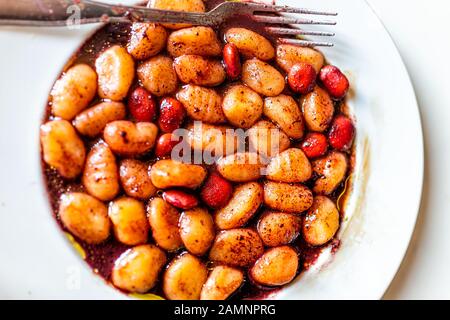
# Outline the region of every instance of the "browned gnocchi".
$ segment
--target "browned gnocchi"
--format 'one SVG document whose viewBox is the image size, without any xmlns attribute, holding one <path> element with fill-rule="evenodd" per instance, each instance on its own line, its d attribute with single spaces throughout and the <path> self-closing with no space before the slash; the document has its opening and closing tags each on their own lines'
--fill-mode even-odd
<svg viewBox="0 0 450 320">
<path fill-rule="evenodd" d="M 328 198 L 324 196 L 316 196 L 312 206 L 308 211 L 304 218 L 303 227 L 303 238 L 310 244 L 316 246 L 325 244 L 332 239 L 339 227 L 339 213 L 334 203 Z"/>
<path fill-rule="evenodd" d="M 179 221 L 180 235 L 186 249 L 192 254 L 201 256 L 205 254 L 209 249 L 215 237 L 215 231 L 213 219 L 207 210 L 199 207 L 183 211 Z"/>
<path fill-rule="evenodd" d="M 124 252 L 115 263 L 112 272 L 111 278 L 114 285 L 123 290 L 130 292 L 144 293 L 154 287 L 157 282 L 158 276 L 165 264 L 167 259 L 165 253 L 156 246 L 147 244 L 134 247 Z"/>
<path fill-rule="evenodd" d="M 245 61 L 242 68 L 242 80 L 245 84 L 258 93 L 264 96 L 270 96 L 268 97 L 276 96 L 282 93 L 285 87 L 285 80 L 282 74 L 275 68 L 269 64 L 255 58 Z"/>
<path fill-rule="evenodd" d="M 110 203 L 108 214 L 113 226 L 114 234 L 117 240 L 127 245 L 137 245 L 146 243 L 148 238 L 149 227 L 144 206 L 143 203 L 133 198 L 127 197 L 123 197 Z"/>
<path fill-rule="evenodd" d="M 168 39 L 167 50 L 171 56 L 176 57 L 184 55 L 216 56 L 221 55 L 221 45 L 216 34 L 212 28 L 208 27 L 193 27 L 189 28 L 181 29 L 171 33 Z"/>
<path fill-rule="evenodd" d="M 172 10 L 176 11 L 195 12 L 205 12 L 205 6 L 203 0 L 150 0 L 148 3 L 148 7 L 159 9 Z M 166 23 L 164 26 L 171 29 L 177 29 L 184 28 L 189 26 L 188 24 L 184 24 Z"/>
<path fill-rule="evenodd" d="M 161 198 L 153 198 L 148 205 L 148 219 L 151 229 L 153 238 L 158 245 L 162 248 L 169 251 L 174 251 L 182 247 L 183 243 L 180 235 L 178 225 L 180 214 L 177 209 L 172 206 Z"/>
<path fill-rule="evenodd" d="M 203 87 L 195 85 L 186 85 L 176 94 L 177 98 L 184 106 L 188 115 L 191 119 L 213 124 L 218 124 L 226 122 L 226 118 L 222 109 L 222 98 L 220 94 L 213 89 Z"/>
<path fill-rule="evenodd" d="M 225 40 L 229 43 L 233 43 L 238 49 L 241 54 L 246 58 L 257 58 L 264 61 L 273 59 L 275 55 L 275 50 L 269 40 L 257 33 L 251 30 L 244 28 L 231 28 L 226 31 L 225 36 Z"/>
<path fill-rule="evenodd" d="M 201 299 L 205 300 L 263 298 L 275 288 L 292 282 L 299 273 L 311 266 L 324 248 L 335 245 L 341 221 L 345 218 L 344 204 L 355 159 L 353 143 L 356 132 L 344 100 L 350 86 L 344 74 L 334 78 L 329 74 L 339 70 L 325 61 L 324 55 L 315 49 L 276 43 L 263 26 L 256 28 L 236 20 L 218 28 L 180 24 L 161 24 L 138 22 L 105 25 L 72 58 L 52 88 L 40 134 L 43 170 L 51 204 L 57 220 L 95 271 L 126 294 L 143 294 L 146 299 L 160 294 L 167 299 Z M 201 0 L 150 0 L 148 7 L 195 12 L 207 11 L 215 3 Z M 301 73 L 306 70 L 309 91 L 299 89 Z"/>
<path fill-rule="evenodd" d="M 261 157 L 255 153 L 245 152 L 243 153 L 238 153 L 234 154 L 221 158 L 217 162 L 217 168 L 221 175 L 227 179 L 234 182 L 244 182 L 256 180 L 260 178 L 262 174 L 262 170 L 264 167 Z"/>
<path fill-rule="evenodd" d="M 156 24 L 150 23 L 133 23 L 131 31 L 131 35 L 127 47 L 128 52 L 137 60 L 142 60 L 147 59 L 157 54 L 162 51 L 165 47 L 168 35 L 166 30 L 161 26 Z"/>
<path fill-rule="evenodd" d="M 145 200 L 151 197 L 156 193 L 157 189 L 153 184 L 150 177 L 149 172 L 149 165 L 135 159 L 125 159 L 120 163 L 119 172 L 120 179 L 122 187 L 127 195 L 138 199 Z"/>
<path fill-rule="evenodd" d="M 301 217 L 295 214 L 291 214 L 283 212 L 269 211 L 264 213 L 258 222 L 257 227 L 258 233 L 266 246 L 275 247 L 288 244 L 295 240 L 300 233 L 302 225 L 301 222 Z"/>
<path fill-rule="evenodd" d="M 252 229 L 246 228 L 234 229 L 222 231 L 217 235 L 210 251 L 209 258 L 215 262 L 238 267 L 244 267 L 252 265 L 264 252 L 264 246 L 262 241 L 257 232 Z"/>
<path fill-rule="evenodd" d="M 311 64 L 314 68 L 318 73 L 324 64 L 324 58 L 322 54 L 318 51 L 314 49 L 306 47 L 302 47 L 288 44 L 279 44 L 276 49 L 276 61 L 281 68 L 282 68 L 287 72 L 297 63 L 301 62 Z"/>
<path fill-rule="evenodd" d="M 50 94 L 51 96 L 51 100 L 52 112 L 54 116 L 67 120 L 71 120 L 81 111 L 87 107 L 90 102 L 95 96 L 97 89 L 97 74 L 91 67 L 85 64 L 79 64 L 72 67 L 68 70 L 62 76 L 55 84 Z"/>
<path fill-rule="evenodd" d="M 333 118 L 334 110 L 334 105 L 332 100 L 329 94 L 323 89 L 317 86 L 312 92 L 303 97 L 302 104 L 303 111 L 305 122 L 309 129 L 313 131 L 322 132 L 326 130 L 331 122 Z"/>
<path fill-rule="evenodd" d="M 178 57 L 174 61 L 174 67 L 179 79 L 185 83 L 203 86 L 216 86 L 220 84 L 225 80 L 226 76 L 224 68 L 221 62 L 218 60 L 209 59 L 198 55 L 183 55 Z"/>
<path fill-rule="evenodd" d="M 43 160 L 50 166 L 56 169 L 61 176 L 71 179 L 76 177 L 82 172 L 86 154 L 85 146 L 73 127 L 67 120 L 53 120 L 42 125 L 40 129 L 40 137 L 42 148 Z"/>
<path fill-rule="evenodd" d="M 290 282 L 296 275 L 299 263 L 297 253 L 295 250 L 288 246 L 282 246 L 270 249 L 262 255 L 250 270 L 250 275 L 254 281 L 267 286 L 280 286 Z"/>
<path fill-rule="evenodd" d="M 199 300 L 203 285 L 206 282 L 208 274 L 206 266 L 197 258 L 189 253 L 185 253 L 173 260 L 165 272 L 163 279 L 163 289 L 166 296 L 172 300 Z"/>
<path fill-rule="evenodd" d="M 96 70 L 98 77 L 98 93 L 101 98 L 119 101 L 126 97 L 126 96 L 135 76 L 135 64 L 133 59 L 126 50 L 125 48 L 116 45 L 108 49 L 98 57 L 95 63 Z"/>
<path fill-rule="evenodd" d="M 242 128 L 249 128 L 261 117 L 263 109 L 263 100 L 256 92 L 245 86 L 241 85 L 237 85 L 228 89 L 223 100 L 223 111 L 228 121 L 235 126 Z"/>
<path fill-rule="evenodd" d="M 226 266 L 217 266 L 212 269 L 209 275 L 207 280 L 202 289 L 200 297 L 201 300 L 225 300 L 238 289 L 240 288 L 243 283 L 244 279 L 244 275 L 242 271 L 238 269 Z"/>
<path fill-rule="evenodd" d="M 263 114 L 276 124 L 291 138 L 295 139 L 299 139 L 303 137 L 304 133 L 304 122 L 302 113 L 299 107 L 294 99 L 290 96 L 282 94 L 278 96 L 265 98 L 264 103 Z"/>
<path fill-rule="evenodd" d="M 215 214 L 215 223 L 218 228 L 223 230 L 236 228 L 244 226 L 252 217 L 256 212 L 262 203 L 263 201 L 263 188 L 259 183 L 253 182 L 248 182 L 250 183 L 243 184 L 237 187 L 234 191 L 230 200 L 226 206 L 218 210 Z"/>
<path fill-rule="evenodd" d="M 137 76 L 147 90 L 156 96 L 163 96 L 171 94 L 175 92 L 177 88 L 178 82 L 177 74 L 173 68 L 173 60 L 167 56 L 159 55 L 142 62 L 137 69 Z"/>
<path fill-rule="evenodd" d="M 121 120 L 119 121 L 114 121 L 107 124 L 104 130 L 104 139 L 110 148 L 116 153 L 123 156 L 135 156 L 144 154 L 152 149 L 155 143 L 158 130 L 156 124 L 144 122 L 134 123 L 130 121 Z"/>
<path fill-rule="evenodd" d="M 178 161 L 170 160 L 160 160 L 153 165 L 150 172 L 150 176 L 153 184 L 158 188 L 163 189 L 171 187 L 181 187 L 192 188 L 194 189 L 201 185 L 207 174 L 207 171 L 202 166 L 198 165 L 186 164 Z"/>
<path fill-rule="evenodd" d="M 108 123 L 113 121 L 125 119 L 126 115 L 126 108 L 124 104 L 120 102 L 109 101 L 105 101 L 98 104 L 90 108 L 85 110 L 77 115 L 73 121 L 73 124 L 79 133 L 85 136 L 94 137 L 100 134 Z"/>
<path fill-rule="evenodd" d="M 58 213 L 59 217 L 65 228 L 80 239 L 90 244 L 96 244 L 104 241 L 110 236 L 110 221 L 108 217 L 107 207 L 100 201 L 93 197 L 83 193 L 67 193 L 62 195 Z"/>
<path fill-rule="evenodd" d="M 272 123 L 268 121 L 264 120 L 260 120 L 248 130 L 249 142 L 250 147 L 255 151 L 264 156 L 270 157 L 274 156 L 283 151 L 289 148 L 291 142 L 288 136 L 284 132 L 280 130 Z"/>
<path fill-rule="evenodd" d="M 302 184 L 293 184 L 274 182 L 269 181 L 264 184 L 264 203 L 270 208 L 284 212 L 295 213 L 301 213 L 310 208 L 313 202 L 313 195 L 312 191 Z"/>
<path fill-rule="evenodd" d="M 103 201 L 111 200 L 118 194 L 120 186 L 119 185 L 119 180 L 118 169 L 115 157 L 110 148 L 105 143 L 101 142 L 93 147 L 89 153 L 86 160 L 85 168 L 83 173 L 82 182 L 87 192 L 97 198 Z"/>
</svg>

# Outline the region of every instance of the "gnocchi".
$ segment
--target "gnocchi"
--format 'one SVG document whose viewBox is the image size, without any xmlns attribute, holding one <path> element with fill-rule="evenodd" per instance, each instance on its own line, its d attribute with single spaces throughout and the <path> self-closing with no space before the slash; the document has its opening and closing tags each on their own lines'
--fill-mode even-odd
<svg viewBox="0 0 450 320">
<path fill-rule="evenodd" d="M 131 121 L 122 120 L 118 121 L 114 121 L 107 124 L 103 132 L 104 139 L 113 152 L 119 155 L 132 157 L 144 154 L 150 151 L 154 147 L 158 130 L 155 124 L 147 122 L 132 123 Z"/>
<path fill-rule="evenodd" d="M 215 224 L 218 228 L 223 230 L 228 229 L 232 229 L 244 226 L 253 216 L 259 208 L 263 201 L 263 188 L 258 182 L 250 182 L 249 183 L 243 184 L 237 187 L 234 191 L 231 198 L 226 206 L 216 211 L 214 216 Z"/>
<path fill-rule="evenodd" d="M 256 92 L 245 86 L 241 85 L 235 85 L 227 90 L 223 100 L 223 111 L 228 121 L 235 126 L 242 128 L 249 128 L 261 117 L 263 109 L 263 100 Z"/>
<path fill-rule="evenodd" d="M 58 214 L 59 218 L 66 229 L 80 239 L 90 244 L 97 244 L 105 241 L 110 236 L 110 221 L 108 217 L 107 208 L 102 202 L 91 196 L 84 193 L 66 193 L 61 196 Z"/>
<path fill-rule="evenodd" d="M 322 132 L 326 130 L 331 122 L 333 118 L 334 111 L 334 107 L 332 99 L 326 91 L 317 86 L 316 86 L 314 90 L 310 93 L 303 97 L 302 104 L 303 111 L 305 122 L 310 130 L 318 132 Z"/>
<path fill-rule="evenodd" d="M 256 180 L 260 178 L 262 174 L 262 171 L 264 168 L 261 157 L 255 153 L 243 152 L 245 153 L 238 153 L 230 155 L 220 158 L 217 162 L 217 168 L 220 174 L 225 178 L 231 181 L 236 182 L 244 182 Z"/>
<path fill-rule="evenodd" d="M 266 246 L 275 247 L 288 244 L 295 240 L 300 233 L 302 225 L 301 223 L 301 219 L 298 215 L 281 212 L 269 211 L 264 213 L 258 222 L 257 227 L 258 233 Z"/>
<path fill-rule="evenodd" d="M 312 175 L 312 167 L 308 159 L 302 150 L 297 148 L 290 148 L 273 157 L 270 161 L 266 169 L 266 178 L 275 181 L 290 183 L 299 183 L 304 182 L 310 179 Z"/>
<path fill-rule="evenodd" d="M 120 101 L 125 98 L 134 79 L 135 71 L 135 64 L 133 59 L 129 53 L 122 46 L 115 45 L 108 49 L 99 56 L 95 62 L 96 71 L 98 76 L 98 93 L 101 98 L 108 99 L 116 101 Z"/>
<path fill-rule="evenodd" d="M 184 55 L 216 56 L 221 55 L 221 45 L 216 34 L 212 28 L 200 26 L 198 27 L 185 28 L 173 32 L 168 36 L 167 50 L 172 57 L 178 57 Z"/>
<path fill-rule="evenodd" d="M 199 300 L 203 285 L 206 282 L 208 274 L 206 266 L 197 258 L 189 253 L 185 253 L 175 259 L 171 262 L 164 275 L 163 280 L 163 291 L 168 298 L 172 300 Z"/>
<path fill-rule="evenodd" d="M 264 252 L 264 246 L 262 241 L 257 232 L 252 229 L 246 228 L 242 228 L 240 229 L 234 229 L 222 231 L 217 235 L 209 254 L 210 259 L 216 262 L 231 266 L 240 267 L 246 267 L 252 265 Z"/>
<path fill-rule="evenodd" d="M 98 104 L 78 114 L 73 121 L 73 124 L 79 133 L 85 136 L 90 137 L 95 137 L 100 134 L 108 123 L 114 121 L 119 120 L 123 120 L 126 116 L 126 108 L 124 104 L 120 102 L 109 101 L 105 101 Z"/>
<path fill-rule="evenodd" d="M 238 146 L 238 140 L 230 127 L 210 125 L 204 123 L 200 126 L 189 125 L 186 129 L 188 130 L 186 137 L 186 142 L 190 145 L 192 149 L 207 152 L 213 155 L 221 154 L 225 155 L 234 154 Z"/>
<path fill-rule="evenodd" d="M 263 114 L 268 118 L 279 126 L 290 138 L 297 139 L 303 138 L 305 127 L 302 113 L 294 98 L 283 94 L 273 97 L 267 97 L 264 101 Z"/>
<path fill-rule="evenodd" d="M 311 64 L 314 68 L 317 73 L 318 73 L 324 64 L 324 58 L 322 54 L 318 51 L 314 49 L 306 47 L 297 46 L 288 44 L 279 44 L 276 49 L 276 60 L 277 64 L 287 72 L 297 63 L 302 62 Z"/>
<path fill-rule="evenodd" d="M 86 154 L 85 146 L 73 127 L 67 120 L 52 120 L 42 125 L 40 129 L 40 138 L 43 156 L 43 160 L 50 166 L 56 169 L 61 176 L 70 179 L 77 177 L 82 172 Z"/>
<path fill-rule="evenodd" d="M 211 124 L 220 124 L 226 122 L 226 118 L 222 109 L 222 98 L 216 90 L 195 85 L 185 85 L 176 95 L 177 99 L 182 103 L 189 117 L 193 119 Z"/>
<path fill-rule="evenodd" d="M 179 212 L 172 206 L 160 198 L 155 198 L 150 201 L 147 209 L 149 225 L 150 225 L 153 238 L 160 248 L 170 251 L 174 251 L 182 247 L 183 243 L 179 232 L 178 223 L 180 216 Z"/>
<path fill-rule="evenodd" d="M 255 151 L 262 155 L 267 157 L 271 157 L 289 148 L 290 144 L 290 140 L 288 136 L 282 131 L 277 128 L 274 124 L 268 121 L 264 120 L 260 120 L 248 130 L 249 144 L 252 151 Z"/>
<path fill-rule="evenodd" d="M 121 289 L 129 292 L 144 293 L 151 289 L 156 285 L 158 277 L 165 264 L 167 259 L 164 251 L 153 245 L 140 245 L 127 250 L 115 261 L 111 276 L 112 281 L 115 286 Z"/>
<path fill-rule="evenodd" d="M 282 74 L 276 69 L 269 64 L 255 58 L 245 61 L 242 68 L 242 81 L 248 86 L 256 92 L 264 96 L 276 96 L 282 93 L 285 87 L 285 80 Z"/>
<path fill-rule="evenodd" d="M 52 114 L 57 117 L 67 120 L 71 120 L 81 111 L 86 108 L 91 101 L 95 96 L 97 89 L 97 74 L 91 67 L 85 64 L 77 64 L 65 72 L 62 76 L 55 84 L 50 94 L 51 98 L 51 102 Z"/>
<path fill-rule="evenodd" d="M 115 238 L 122 243 L 128 245 L 133 245 L 144 244 L 147 242 L 149 227 L 144 206 L 140 201 L 129 197 L 123 197 L 110 203 L 108 214 L 112 222 Z"/>
<path fill-rule="evenodd" d="M 347 172 L 348 166 L 348 162 L 347 158 L 344 153 L 333 151 L 327 155 L 314 161 L 312 165 L 315 173 L 319 176 L 315 183 L 313 188 L 314 192 L 321 194 L 328 195 L 332 193 L 344 179 Z"/>
<path fill-rule="evenodd" d="M 185 187 L 194 189 L 201 185 L 207 174 L 206 169 L 199 165 L 186 164 L 178 161 L 170 160 L 159 160 L 151 167 L 150 175 L 152 182 L 157 188 L 163 189 L 171 187 Z"/>
<path fill-rule="evenodd" d="M 162 51 L 165 47 L 168 35 L 164 27 L 153 23 L 133 23 L 131 30 L 130 40 L 127 45 L 127 50 L 135 59 L 140 60 L 144 60 L 149 58 L 157 54 Z"/>
<path fill-rule="evenodd" d="M 226 266 L 218 266 L 213 268 L 208 277 L 202 289 L 200 297 L 201 300 L 225 300 L 231 295 L 238 289 L 240 288 L 244 281 L 244 275 L 242 271 L 238 269 Z"/>
<path fill-rule="evenodd" d="M 209 212 L 205 209 L 198 207 L 184 211 L 181 216 L 179 222 L 181 238 L 187 250 L 192 254 L 202 256 L 208 251 L 215 237 L 215 232 L 214 223 Z"/>
<path fill-rule="evenodd" d="M 238 49 L 241 54 L 247 59 L 252 58 L 257 58 L 265 61 L 273 59 L 275 56 L 275 50 L 271 43 L 266 38 L 255 32 L 251 30 L 244 28 L 231 28 L 226 31 L 225 36 L 225 40 L 229 43 L 233 43 Z"/>
<path fill-rule="evenodd" d="M 61 227 L 75 238 L 91 267 L 115 287 L 136 297 L 150 298 L 215 300 L 259 298 L 263 290 L 269 292 L 292 281 L 302 269 L 299 263 L 307 267 L 325 246 L 333 246 L 343 219 L 336 204 L 344 192 L 351 192 L 352 174 L 355 148 L 352 144 L 357 133 L 352 116 L 345 104 L 350 82 L 337 66 L 327 65 L 321 52 L 312 49 L 273 41 L 239 18 L 231 24 L 213 27 L 168 23 L 159 24 L 135 20 L 127 24 L 108 23 L 89 39 L 73 57 L 51 90 L 40 134 L 44 179 L 55 216 Z M 148 7 L 202 13 L 214 5 L 200 0 L 150 0 Z"/>
<path fill-rule="evenodd" d="M 97 198 L 103 201 L 108 201 L 113 199 L 118 193 L 120 188 L 119 183 L 118 167 L 117 166 L 115 157 L 110 148 L 105 143 L 100 142 L 92 148 L 87 157 L 82 179 L 82 182 L 88 193 Z"/>
<path fill-rule="evenodd" d="M 264 203 L 270 208 L 284 212 L 295 213 L 300 213 L 309 209 L 313 202 L 313 195 L 310 189 L 300 184 L 293 184 L 274 182 L 269 181 L 264 184 Z"/>
<path fill-rule="evenodd" d="M 174 61 L 174 67 L 179 79 L 184 83 L 192 84 L 202 86 L 216 86 L 220 84 L 225 80 L 226 76 L 225 70 L 222 64 L 219 60 L 213 60 L 197 55 L 184 55 L 177 57 Z"/>
<path fill-rule="evenodd" d="M 270 286 L 280 286 L 292 281 L 297 272 L 299 263 L 297 254 L 295 250 L 288 246 L 283 246 L 270 249 L 261 256 L 249 272 L 253 280 L 263 285 Z"/>
<path fill-rule="evenodd" d="M 122 187 L 127 195 L 138 199 L 145 200 L 151 197 L 156 193 L 157 189 L 153 184 L 150 177 L 149 172 L 149 166 L 142 162 L 138 160 L 132 159 L 126 159 L 121 161 L 119 171 L 120 180 Z"/>
<path fill-rule="evenodd" d="M 202 0 L 150 0 L 148 3 L 148 7 L 159 9 L 172 10 L 176 11 L 195 12 L 205 12 L 205 6 Z M 164 26 L 171 29 L 177 29 L 184 28 L 189 26 L 189 24 L 185 24 L 165 23 Z"/>
<path fill-rule="evenodd" d="M 323 245 L 333 238 L 339 227 L 339 212 L 332 200 L 324 196 L 316 196 L 314 200 L 313 204 L 303 219 L 304 220 L 302 229 L 303 233 L 303 237 L 306 241 L 308 243 L 314 246 Z"/>
<path fill-rule="evenodd" d="M 173 67 L 173 62 L 171 58 L 162 55 L 158 55 L 142 62 L 137 69 L 137 75 L 145 89 L 156 96 L 160 97 L 174 93 L 178 86 L 178 80 L 177 75 Z"/>
</svg>

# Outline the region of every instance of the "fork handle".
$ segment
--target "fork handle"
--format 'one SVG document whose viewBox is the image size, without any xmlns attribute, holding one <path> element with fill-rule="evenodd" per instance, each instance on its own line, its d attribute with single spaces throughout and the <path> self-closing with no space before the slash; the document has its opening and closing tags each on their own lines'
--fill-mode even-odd
<svg viewBox="0 0 450 320">
<path fill-rule="evenodd" d="M 0 25 L 46 26 L 64 26 L 77 23 L 82 24 L 100 22 L 106 17 L 115 20 L 124 20 L 124 12 L 114 11 L 112 6 L 105 5 L 96 3 L 92 1 L 82 0 L 0 0 Z"/>
<path fill-rule="evenodd" d="M 88 0 L 0 0 L 0 25 L 31 26 L 68 26 L 76 24 L 83 24 L 103 22 L 118 22 L 145 21 L 173 23 L 181 22 L 195 24 L 204 19 L 203 14 L 153 9 L 143 7 L 139 7 L 118 5 L 111 5 Z"/>
</svg>

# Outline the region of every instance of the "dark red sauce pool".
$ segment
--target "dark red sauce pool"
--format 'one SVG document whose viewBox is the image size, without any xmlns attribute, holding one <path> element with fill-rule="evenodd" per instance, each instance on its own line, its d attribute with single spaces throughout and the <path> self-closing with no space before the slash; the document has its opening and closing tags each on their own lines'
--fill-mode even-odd
<svg viewBox="0 0 450 320">
<path fill-rule="evenodd" d="M 79 63 L 85 63 L 94 67 L 95 60 L 100 53 L 114 44 L 126 45 L 130 31 L 130 24 L 124 23 L 120 24 L 107 24 L 90 37 L 73 56 L 66 68 Z M 111 236 L 106 242 L 99 245 L 89 245 L 78 239 L 76 240 L 84 250 L 86 254 L 85 260 L 95 272 L 109 282 L 114 261 L 129 247 L 117 241 Z M 84 189 L 80 179 L 69 181 L 60 177 L 58 173 L 42 161 L 42 166 L 49 198 L 54 216 L 60 226 L 64 229 L 58 215 L 59 199 L 63 193 L 71 191 L 83 191 Z M 279 288 L 269 288 L 258 285 L 247 279 L 241 288 L 230 299 L 263 299 L 281 289 Z M 298 251 L 300 263 L 299 273 L 308 269 L 316 260 L 324 247 L 311 247 L 300 236 L 293 245 Z M 246 17 L 241 17 L 230 22 L 223 26 L 219 30 L 221 37 L 225 29 L 232 26 L 239 26 L 251 29 L 273 40 L 275 40 L 265 33 L 262 25 L 255 24 Z M 344 190 L 344 182 L 330 197 L 336 202 Z M 48 103 L 43 123 L 51 119 L 50 107 Z M 161 286 L 157 285 L 151 292 L 163 296 Z M 83 139 L 87 147 L 93 145 L 97 139 Z M 335 238 L 332 242 L 334 252 L 339 246 L 339 241 Z M 154 155 L 150 154 L 140 160 L 152 161 Z M 221 0 L 208 1 L 209 6 L 223 1 Z M 256 218 L 248 224 L 256 226 Z M 313 184 L 314 177 L 307 184 Z M 133 88 L 138 84 L 137 82 L 131 87 Z M 336 105 L 338 111 L 341 105 Z M 151 237 L 148 242 L 152 242 Z M 173 252 L 172 256 L 177 255 Z M 341 220 L 343 215 L 341 211 Z M 96 103 L 95 99 L 92 104 Z M 263 211 L 264 207 L 259 210 Z"/>
</svg>

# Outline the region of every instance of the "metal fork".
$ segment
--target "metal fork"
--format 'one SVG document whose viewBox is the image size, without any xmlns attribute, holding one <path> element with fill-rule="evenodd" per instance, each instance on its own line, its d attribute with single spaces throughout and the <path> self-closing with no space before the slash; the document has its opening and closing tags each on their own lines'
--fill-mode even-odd
<svg viewBox="0 0 450 320">
<path fill-rule="evenodd" d="M 326 36 L 335 36 L 332 32 L 309 31 L 295 28 L 291 25 L 335 25 L 336 21 L 324 20 L 317 20 L 288 16 L 277 15 L 283 13 L 328 16 L 336 16 L 337 13 L 282 6 L 262 4 L 250 2 L 223 2 L 208 12 L 200 13 L 162 10 L 139 6 L 112 5 L 88 0 L 0 0 L 0 25 L 43 26 L 71 26 L 79 24 L 84 24 L 104 22 L 129 22 L 148 21 L 162 23 L 186 23 L 194 25 L 211 26 L 218 26 L 233 17 L 240 15 L 244 15 L 256 22 L 263 23 L 267 32 L 278 35 L 301 36 L 305 35 Z M 308 46 L 334 46 L 329 42 L 310 41 L 294 38 L 279 38 L 279 42 Z"/>
</svg>

